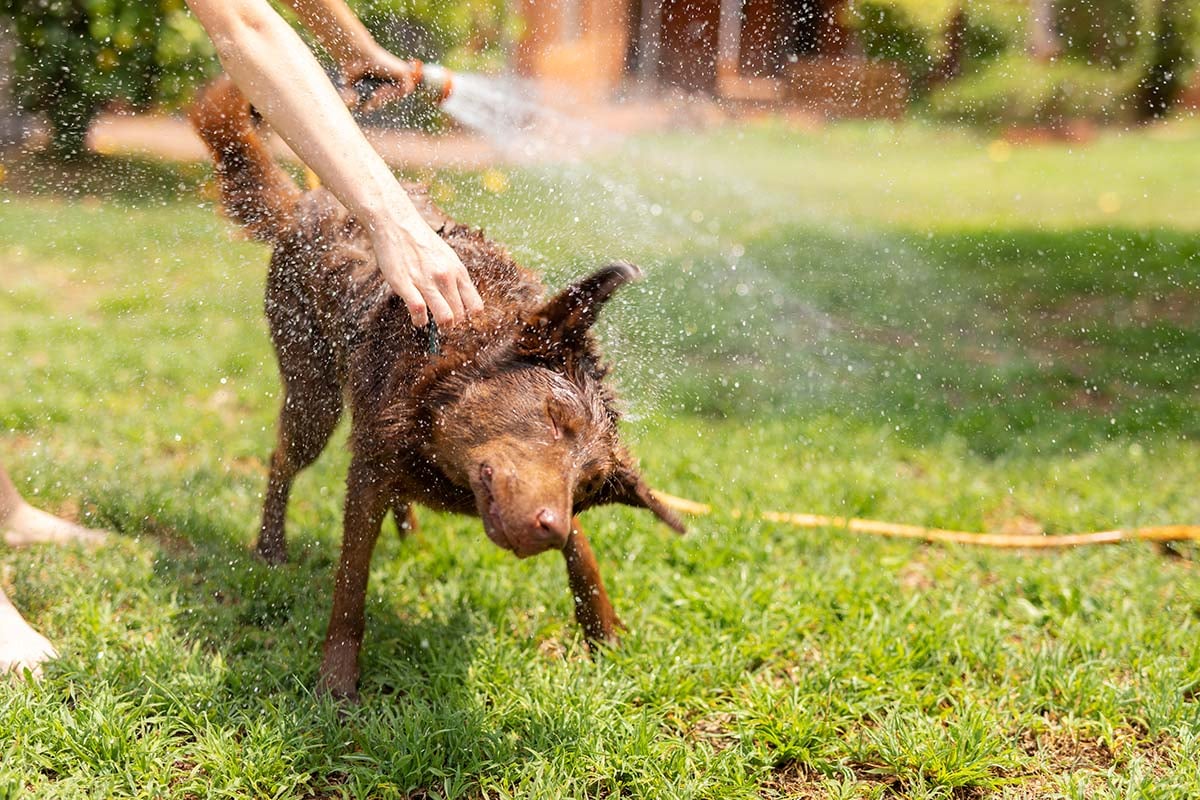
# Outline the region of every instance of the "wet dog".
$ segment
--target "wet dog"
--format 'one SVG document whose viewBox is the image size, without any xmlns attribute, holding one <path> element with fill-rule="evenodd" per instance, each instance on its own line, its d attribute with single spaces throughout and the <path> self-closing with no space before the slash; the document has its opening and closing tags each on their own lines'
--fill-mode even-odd
<svg viewBox="0 0 1200 800">
<path fill-rule="evenodd" d="M 553 549 L 564 554 L 577 618 L 590 644 L 614 641 L 620 623 L 605 592 L 594 555 L 575 515 L 597 505 L 619 503 L 648 509 L 680 533 L 684 526 L 650 491 L 618 436 L 618 415 L 591 329 L 602 306 L 619 287 L 639 277 L 639 269 L 627 263 L 612 263 L 546 300 L 543 284 L 479 231 L 456 223 L 435 206 L 420 187 L 406 187 L 425 219 L 459 255 L 484 300 L 484 310 L 431 343 L 428 331 L 415 330 L 401 301 L 389 292 L 379 273 L 365 231 L 326 189 L 301 192 L 259 141 L 250 105 L 226 77 L 209 87 L 192 111 L 193 123 L 213 155 L 226 213 L 274 248 L 266 290 L 266 310 L 285 388 L 257 551 L 273 564 L 286 560 L 284 518 L 292 481 L 325 447 L 347 401 L 352 412 L 351 463 L 347 484 L 342 551 L 320 673 L 320 687 L 340 698 L 356 697 L 369 562 L 384 517 L 390 509 L 398 522 L 407 518 L 411 504 L 481 516 L 486 534 L 496 544 L 522 558 Z"/>
</svg>

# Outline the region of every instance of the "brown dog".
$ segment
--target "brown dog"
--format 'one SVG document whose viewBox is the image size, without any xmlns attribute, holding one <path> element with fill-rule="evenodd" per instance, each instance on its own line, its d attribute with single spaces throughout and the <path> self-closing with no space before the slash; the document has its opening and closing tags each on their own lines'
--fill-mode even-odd
<svg viewBox="0 0 1200 800">
<path fill-rule="evenodd" d="M 386 511 L 404 521 L 411 503 L 480 516 L 489 539 L 523 558 L 554 548 L 564 553 L 578 621 L 590 643 L 613 641 L 620 624 L 607 597 L 594 555 L 574 515 L 599 504 L 620 503 L 647 508 L 680 533 L 681 522 L 652 495 L 618 438 L 617 415 L 590 329 L 612 292 L 641 275 L 635 266 L 616 262 L 544 301 L 544 286 L 479 231 L 459 225 L 434 206 L 420 188 L 409 188 L 424 217 L 462 258 L 486 305 L 481 314 L 445 334 L 435 355 L 426 331 L 415 330 L 402 303 L 385 288 L 364 231 L 323 188 L 303 193 L 274 162 L 256 135 L 250 106 L 229 80 L 222 78 L 205 92 L 192 113 L 193 123 L 212 152 L 227 213 L 273 247 L 265 305 L 286 390 L 257 550 L 273 564 L 286 560 L 284 517 L 292 478 L 321 454 L 340 416 L 345 394 L 352 410 L 351 460 L 346 499 L 342 552 L 321 670 L 321 687 L 339 697 L 355 697 L 369 562 Z"/>
</svg>

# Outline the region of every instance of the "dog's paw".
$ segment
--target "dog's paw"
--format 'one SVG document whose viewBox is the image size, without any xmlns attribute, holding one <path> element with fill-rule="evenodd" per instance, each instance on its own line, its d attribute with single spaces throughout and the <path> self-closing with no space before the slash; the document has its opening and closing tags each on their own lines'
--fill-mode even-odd
<svg viewBox="0 0 1200 800">
<path fill-rule="evenodd" d="M 359 670 L 357 664 L 358 648 L 343 642 L 342 646 L 326 647 L 319 673 L 317 692 L 343 704 L 357 704 L 359 700 L 358 685 Z"/>
<path fill-rule="evenodd" d="M 613 627 L 603 631 L 585 632 L 585 641 L 590 655 L 594 658 L 611 649 L 618 647 L 621 642 L 620 630 L 625 630 L 625 626 L 617 618 Z"/>
<path fill-rule="evenodd" d="M 270 545 L 266 545 L 261 542 L 255 546 L 255 553 L 258 558 L 270 566 L 279 566 L 287 563 L 288 559 L 286 547 L 281 547 Z"/>
<path fill-rule="evenodd" d="M 348 685 L 335 679 L 322 677 L 317 684 L 317 695 L 328 697 L 338 704 L 346 706 L 357 706 L 360 702 L 360 696 L 356 682 Z"/>
</svg>

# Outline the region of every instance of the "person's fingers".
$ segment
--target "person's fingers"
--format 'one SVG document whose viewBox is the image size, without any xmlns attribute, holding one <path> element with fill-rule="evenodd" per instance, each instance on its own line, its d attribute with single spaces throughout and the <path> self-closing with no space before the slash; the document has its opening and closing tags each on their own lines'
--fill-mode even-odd
<svg viewBox="0 0 1200 800">
<path fill-rule="evenodd" d="M 388 282 L 399 297 L 403 300 L 409 312 L 414 326 L 418 328 L 425 327 L 428 323 L 428 308 L 422 293 L 418 291 L 411 281 L 406 278 L 396 283 Z"/>
<path fill-rule="evenodd" d="M 434 286 L 430 286 L 421 291 L 428 308 L 429 313 L 437 324 L 443 328 L 449 328 L 453 323 L 455 318 L 448 303 L 441 293 Z"/>
<path fill-rule="evenodd" d="M 361 113 L 370 113 L 402 99 L 411 93 L 411 89 L 394 83 L 388 83 L 376 88 L 357 110 Z"/>
<path fill-rule="evenodd" d="M 483 308 L 483 302 L 475 286 L 465 269 L 458 275 L 458 289 L 462 304 L 466 314 L 470 314 L 478 311 Z"/>
<path fill-rule="evenodd" d="M 465 316 L 463 304 L 459 291 L 457 275 L 462 269 L 446 269 L 435 272 L 435 283 L 438 290 L 446 302 L 453 316 L 451 324 L 455 324 Z"/>
</svg>

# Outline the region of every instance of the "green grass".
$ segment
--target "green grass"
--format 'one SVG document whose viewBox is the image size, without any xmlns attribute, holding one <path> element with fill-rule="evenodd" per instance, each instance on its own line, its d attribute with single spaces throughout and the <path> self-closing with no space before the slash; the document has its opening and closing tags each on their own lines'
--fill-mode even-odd
<svg viewBox="0 0 1200 800">
<path fill-rule="evenodd" d="M 5 590 L 63 653 L 40 684 L 0 683 L 0 794 L 46 797 L 657 797 L 1186 798 L 1199 795 L 1200 586 L 1192 563 L 1141 545 L 1036 554 L 928 546 L 768 524 L 732 511 L 799 510 L 980 530 L 1039 525 L 1049 533 L 1199 519 L 1200 243 L 1200 131 L 1186 123 L 1075 148 L 989 149 L 989 142 L 922 126 L 848 125 L 810 134 L 767 124 L 639 141 L 631 153 L 573 168 L 508 171 L 505 191 L 486 192 L 478 174 L 435 174 L 435 192 L 459 217 L 484 226 L 557 284 L 607 258 L 634 257 L 649 278 L 615 302 L 602 327 L 630 412 L 625 429 L 655 486 L 719 506 L 682 540 L 630 510 L 600 509 L 586 519 L 616 606 L 630 630 L 620 648 L 590 661 L 573 623 L 563 567 L 553 555 L 519 563 L 487 542 L 477 521 L 423 512 L 417 536 L 383 536 L 372 570 L 361 707 L 340 712 L 312 693 L 332 584 L 346 453 L 337 445 L 298 481 L 289 518 L 293 563 L 271 570 L 250 557 L 279 388 L 260 309 L 265 250 L 232 238 L 197 189 L 203 173 L 115 161 L 63 179 L 39 164 L 7 164 L 10 189 L 0 200 L 0 456 L 32 500 L 118 532 L 96 553 L 46 547 L 0 553 Z"/>
</svg>

